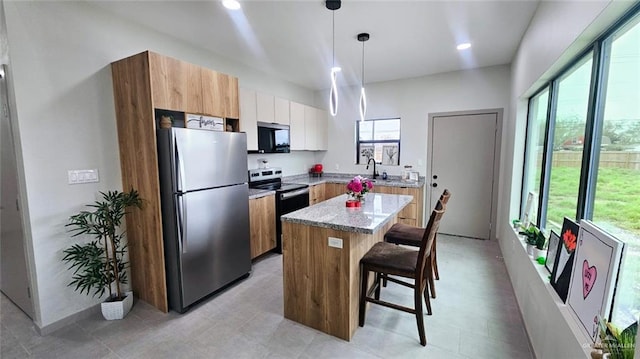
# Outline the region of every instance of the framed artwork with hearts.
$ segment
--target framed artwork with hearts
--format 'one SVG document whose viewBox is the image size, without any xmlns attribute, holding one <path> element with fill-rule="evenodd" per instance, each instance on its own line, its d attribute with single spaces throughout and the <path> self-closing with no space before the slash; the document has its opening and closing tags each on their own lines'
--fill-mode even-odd
<svg viewBox="0 0 640 359">
<path fill-rule="evenodd" d="M 578 318 L 582 330 L 595 341 L 598 335 L 598 329 L 597 316 L 608 318 L 611 310 L 613 295 L 617 280 L 619 266 L 622 258 L 624 243 L 587 220 L 581 220 L 576 244 L 575 255 L 567 300 L 567 304 Z"/>
</svg>

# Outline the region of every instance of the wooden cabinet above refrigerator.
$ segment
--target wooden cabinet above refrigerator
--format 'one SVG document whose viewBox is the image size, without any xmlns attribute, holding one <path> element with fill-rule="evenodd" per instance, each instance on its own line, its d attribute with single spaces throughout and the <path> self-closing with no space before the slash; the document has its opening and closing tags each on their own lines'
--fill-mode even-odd
<svg viewBox="0 0 640 359">
<path fill-rule="evenodd" d="M 140 70 L 149 72 L 152 100 L 155 108 L 220 117 L 239 119 L 238 102 L 238 83 L 237 78 L 179 60 L 148 51 L 123 60 L 124 61 L 139 56 L 148 57 L 148 68 Z"/>
</svg>

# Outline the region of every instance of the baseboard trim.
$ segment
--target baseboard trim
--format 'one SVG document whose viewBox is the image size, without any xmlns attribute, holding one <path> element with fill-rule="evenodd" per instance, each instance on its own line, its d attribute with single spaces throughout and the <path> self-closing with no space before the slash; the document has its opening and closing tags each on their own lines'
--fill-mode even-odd
<svg viewBox="0 0 640 359">
<path fill-rule="evenodd" d="M 79 312 L 73 314 L 69 316 L 47 325 L 42 327 L 34 323 L 35 328 L 40 336 L 46 336 L 58 330 L 76 322 L 94 315 L 101 315 L 100 303 L 97 304 Z"/>
</svg>

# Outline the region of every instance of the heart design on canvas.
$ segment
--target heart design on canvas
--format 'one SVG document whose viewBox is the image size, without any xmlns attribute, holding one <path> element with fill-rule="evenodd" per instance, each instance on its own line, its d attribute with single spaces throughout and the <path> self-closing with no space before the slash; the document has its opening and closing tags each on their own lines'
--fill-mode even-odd
<svg viewBox="0 0 640 359">
<path fill-rule="evenodd" d="M 583 282 L 583 299 L 586 299 L 592 289 L 597 277 L 597 269 L 594 265 L 590 267 L 588 261 L 585 259 L 583 262 L 583 271 L 582 269 L 583 274 L 582 278 Z"/>
</svg>

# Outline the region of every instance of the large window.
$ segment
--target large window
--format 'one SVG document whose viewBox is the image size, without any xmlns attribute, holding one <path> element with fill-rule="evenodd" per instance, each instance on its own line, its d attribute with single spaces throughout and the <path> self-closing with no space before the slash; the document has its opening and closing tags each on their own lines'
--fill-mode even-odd
<svg viewBox="0 0 640 359">
<path fill-rule="evenodd" d="M 626 243 L 626 252 L 615 302 L 614 319 L 625 327 L 638 318 L 640 306 L 640 16 L 636 18 L 615 33 L 604 44 L 604 53 L 611 53 L 608 57 L 608 72 L 603 90 L 605 92 L 601 130 L 596 142 L 598 146 L 596 152 L 597 160 L 592 218 L 595 223 Z"/>
<path fill-rule="evenodd" d="M 544 149 L 545 133 L 547 121 L 547 114 L 549 95 L 548 86 L 539 94 L 533 97 L 530 102 L 529 115 L 527 133 L 527 147 L 525 151 L 525 163 L 530 169 L 524 179 L 523 192 L 523 198 L 527 198 L 528 192 L 534 192 L 536 200 L 536 206 L 533 208 L 537 209 L 537 203 L 540 193 Z M 530 215 L 533 223 L 537 224 L 538 212 L 537 210 Z"/>
<path fill-rule="evenodd" d="M 557 80 L 557 105 L 552 115 L 554 119 L 552 149 L 546 217 L 541 219 L 543 227 L 556 230 L 559 234 L 564 217 L 575 218 L 577 209 L 578 197 L 587 116 L 593 53 L 585 56 L 563 76 Z"/>
<path fill-rule="evenodd" d="M 559 230 L 564 216 L 574 219 L 589 219 L 625 243 L 625 252 L 616 289 L 612 319 L 615 324 L 625 328 L 640 316 L 640 7 L 636 6 L 633 15 L 599 39 L 571 65 L 530 99 L 523 185 L 523 199 L 530 190 L 540 195 L 540 207 L 536 218 L 541 228 Z"/>
<path fill-rule="evenodd" d="M 358 121 L 356 124 L 357 142 L 356 151 L 356 164 L 367 164 L 370 158 L 374 158 L 376 162 L 385 165 L 399 165 L 400 157 L 400 119 L 380 119 L 376 120 Z"/>
</svg>

